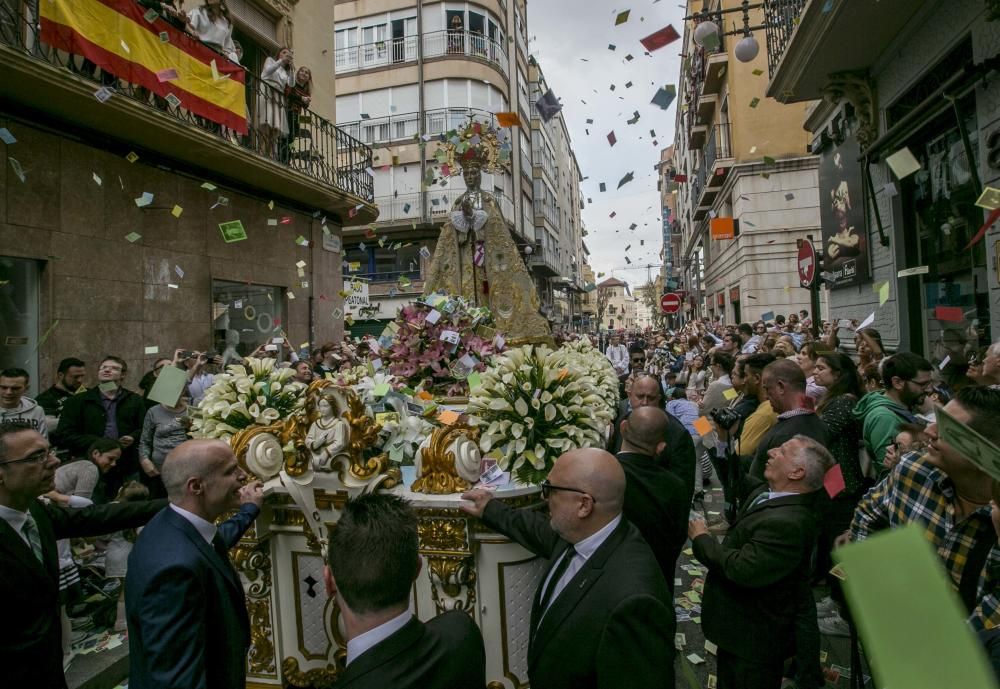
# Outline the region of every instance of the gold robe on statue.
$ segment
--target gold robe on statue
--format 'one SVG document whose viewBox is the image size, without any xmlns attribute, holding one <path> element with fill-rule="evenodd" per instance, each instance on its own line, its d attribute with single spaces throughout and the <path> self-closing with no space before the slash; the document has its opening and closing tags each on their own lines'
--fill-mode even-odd
<svg viewBox="0 0 1000 689">
<path fill-rule="evenodd" d="M 442 227 L 424 289 L 425 294 L 435 293 L 462 296 L 474 305 L 488 306 L 497 328 L 511 344 L 552 343 L 549 322 L 539 313 L 539 301 L 530 275 L 519 253 L 493 196 L 485 192 L 477 192 L 486 216 L 485 224 L 477 231 L 471 227 L 466 234 L 457 229 L 451 215 Z M 484 240 L 485 255 L 482 266 L 473 265 L 477 239 Z M 454 205 L 452 213 L 460 213 L 464 196 Z"/>
</svg>

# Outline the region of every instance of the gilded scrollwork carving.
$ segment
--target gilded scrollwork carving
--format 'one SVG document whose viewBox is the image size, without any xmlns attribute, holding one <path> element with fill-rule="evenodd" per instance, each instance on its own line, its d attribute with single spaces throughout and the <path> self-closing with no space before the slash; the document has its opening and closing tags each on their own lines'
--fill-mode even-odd
<svg viewBox="0 0 1000 689">
<path fill-rule="evenodd" d="M 862 150 L 866 150 L 878 137 L 878 117 L 876 94 L 874 83 L 865 71 L 844 71 L 832 73 L 828 76 L 829 81 L 823 88 L 823 96 L 832 103 L 838 103 L 845 99 L 853 105 L 857 119 L 856 136 Z"/>
<path fill-rule="evenodd" d="M 250 543 L 242 540 L 229 551 L 234 567 L 249 581 L 249 586 L 245 588 L 247 596 L 251 598 L 263 598 L 270 595 L 271 587 L 271 562 L 268 543 Z"/>
<path fill-rule="evenodd" d="M 427 446 L 419 448 L 421 455 L 418 476 L 411 487 L 414 492 L 429 494 L 448 494 L 465 491 L 471 486 L 470 482 L 459 474 L 459 462 L 466 464 L 469 459 L 476 465 L 474 473 L 478 473 L 478 443 L 480 432 L 479 428 L 460 423 L 435 429 L 430 436 Z M 466 457 L 471 446 L 475 448 L 470 456 Z M 461 455 L 457 458 L 456 451 Z"/>
<path fill-rule="evenodd" d="M 434 555 L 427 558 L 432 597 L 437 614 L 457 609 L 473 616 L 476 604 L 476 583 L 477 577 L 474 559 L 471 555 Z"/>
<path fill-rule="evenodd" d="M 269 597 L 248 600 L 247 607 L 251 629 L 251 645 L 248 655 L 248 674 L 257 675 L 274 676 L 276 671 L 272 629 L 270 602 Z"/>
<path fill-rule="evenodd" d="M 282 675 L 286 684 L 290 686 L 317 689 L 325 689 L 332 687 L 337 678 L 338 670 L 336 665 L 329 664 L 324 668 L 317 668 L 306 671 L 300 669 L 298 661 L 295 657 L 285 657 L 282 662 Z"/>
<path fill-rule="evenodd" d="M 442 551 L 455 554 L 469 554 L 469 550 L 467 530 L 468 522 L 465 518 L 436 518 L 422 518 L 418 520 L 418 538 L 421 551 Z"/>
</svg>

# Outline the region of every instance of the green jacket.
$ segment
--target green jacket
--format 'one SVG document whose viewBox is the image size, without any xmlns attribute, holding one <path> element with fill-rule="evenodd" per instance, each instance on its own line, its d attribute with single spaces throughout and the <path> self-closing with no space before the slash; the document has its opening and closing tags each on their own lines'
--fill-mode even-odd
<svg viewBox="0 0 1000 689">
<path fill-rule="evenodd" d="M 876 469 L 880 474 L 884 472 L 882 465 L 887 447 L 894 442 L 900 425 L 904 423 L 918 423 L 917 418 L 907 409 L 897 403 L 882 392 L 869 392 L 861 398 L 853 410 L 853 416 L 864 424 L 862 432 L 864 441 L 876 464 Z"/>
</svg>

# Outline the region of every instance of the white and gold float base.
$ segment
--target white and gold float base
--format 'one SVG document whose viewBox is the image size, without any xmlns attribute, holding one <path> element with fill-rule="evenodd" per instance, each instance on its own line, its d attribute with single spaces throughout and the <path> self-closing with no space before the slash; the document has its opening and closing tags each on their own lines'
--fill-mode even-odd
<svg viewBox="0 0 1000 689">
<path fill-rule="evenodd" d="M 344 667 L 346 644 L 336 604 L 326 593 L 323 572 L 324 562 L 319 543 L 301 511 L 278 479 L 265 485 L 265 506 L 253 529 L 231 553 L 244 581 L 252 629 L 252 645 L 248 657 L 248 687 L 327 687 Z M 416 494 L 402 485 L 388 490 L 411 501 L 418 514 L 419 547 L 423 566 L 412 590 L 411 609 L 420 620 L 428 620 L 445 611 L 460 610 L 474 618 L 483 633 L 486 651 L 487 689 L 518 689 L 527 685 L 527 652 L 531 603 L 546 562 L 459 511 L 460 496 Z M 319 517 L 327 528 L 332 528 L 345 501 L 364 489 L 346 489 L 336 476 L 316 474 L 309 486 Z M 513 487 L 497 490 L 497 498 L 518 507 L 541 503 L 538 488 Z"/>
</svg>

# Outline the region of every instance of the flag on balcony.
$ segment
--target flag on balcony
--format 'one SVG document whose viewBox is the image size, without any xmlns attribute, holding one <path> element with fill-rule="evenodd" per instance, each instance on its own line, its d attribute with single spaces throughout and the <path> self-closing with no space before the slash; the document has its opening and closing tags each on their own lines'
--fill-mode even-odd
<svg viewBox="0 0 1000 689">
<path fill-rule="evenodd" d="M 245 71 L 239 66 L 131 0 L 48 0 L 39 4 L 43 41 L 60 50 L 85 57 L 106 71 L 132 84 L 141 86 L 172 103 L 177 103 L 190 112 L 243 134 L 247 132 L 245 85 Z"/>
</svg>

